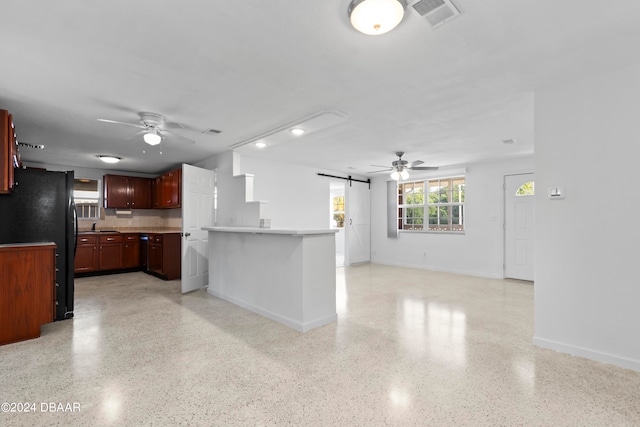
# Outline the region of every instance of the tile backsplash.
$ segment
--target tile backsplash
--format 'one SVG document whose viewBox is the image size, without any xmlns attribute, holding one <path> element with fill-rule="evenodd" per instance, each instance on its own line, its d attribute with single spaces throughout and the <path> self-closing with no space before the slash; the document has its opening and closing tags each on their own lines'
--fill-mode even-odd
<svg viewBox="0 0 640 427">
<path fill-rule="evenodd" d="M 182 209 L 156 209 L 132 210 L 125 214 L 117 213 L 115 209 L 103 209 L 103 219 L 97 220 L 88 220 L 81 219 L 78 224 L 79 230 L 83 231 L 90 230 L 95 221 L 97 230 L 114 229 L 118 230 L 127 229 L 180 229 L 182 225 Z"/>
</svg>

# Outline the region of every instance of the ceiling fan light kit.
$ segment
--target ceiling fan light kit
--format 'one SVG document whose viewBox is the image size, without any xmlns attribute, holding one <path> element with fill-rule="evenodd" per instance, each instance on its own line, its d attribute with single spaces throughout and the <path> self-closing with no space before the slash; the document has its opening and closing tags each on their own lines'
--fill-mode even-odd
<svg viewBox="0 0 640 427">
<path fill-rule="evenodd" d="M 147 133 L 144 134 L 143 138 L 146 143 L 153 146 L 157 145 L 162 141 L 162 137 L 160 136 L 155 128 L 150 128 Z"/>
<path fill-rule="evenodd" d="M 409 177 L 409 173 L 408 170 L 427 171 L 440 169 L 436 166 L 421 166 L 424 162 L 420 160 L 417 160 L 410 163 L 406 160 L 402 160 L 402 156 L 406 153 L 399 151 L 394 154 L 399 158 L 391 163 L 392 166 L 382 170 L 374 171 L 368 173 L 374 173 L 387 172 L 391 171 L 390 176 L 392 179 L 397 181 L 401 179 L 406 181 Z M 373 166 L 386 167 L 379 165 L 371 165 Z"/>
<path fill-rule="evenodd" d="M 348 13 L 352 26 L 357 30 L 368 35 L 379 35 L 387 33 L 396 27 L 402 20 L 404 16 L 406 5 L 406 0 L 352 0 L 348 9 Z"/>
</svg>

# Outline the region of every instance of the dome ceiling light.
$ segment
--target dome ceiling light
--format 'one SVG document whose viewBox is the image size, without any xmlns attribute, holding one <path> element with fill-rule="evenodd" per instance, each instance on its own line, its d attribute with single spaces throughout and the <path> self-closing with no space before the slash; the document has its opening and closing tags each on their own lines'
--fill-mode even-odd
<svg viewBox="0 0 640 427">
<path fill-rule="evenodd" d="M 406 0 L 352 0 L 348 10 L 350 21 L 353 27 L 357 30 L 368 35 L 380 35 L 388 32 L 395 28 L 403 19 L 406 6 Z"/>
<path fill-rule="evenodd" d="M 121 159 L 122 158 L 114 156 L 106 155 L 98 155 L 98 158 L 104 162 L 114 164 L 114 163 L 118 163 Z"/>
</svg>

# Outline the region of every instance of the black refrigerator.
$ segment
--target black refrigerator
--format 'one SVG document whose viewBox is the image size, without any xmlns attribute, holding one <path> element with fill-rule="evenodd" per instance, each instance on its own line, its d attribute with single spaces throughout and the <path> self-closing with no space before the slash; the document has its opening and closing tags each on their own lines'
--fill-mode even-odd
<svg viewBox="0 0 640 427">
<path fill-rule="evenodd" d="M 74 171 L 56 172 L 37 169 L 16 169 L 14 191 L 9 194 L 0 194 L 0 243 L 20 243 L 53 242 L 57 245 L 56 252 L 56 303 L 55 320 L 61 320 L 73 317 L 74 301 L 74 261 L 77 231 L 77 220 L 73 195 Z"/>
</svg>

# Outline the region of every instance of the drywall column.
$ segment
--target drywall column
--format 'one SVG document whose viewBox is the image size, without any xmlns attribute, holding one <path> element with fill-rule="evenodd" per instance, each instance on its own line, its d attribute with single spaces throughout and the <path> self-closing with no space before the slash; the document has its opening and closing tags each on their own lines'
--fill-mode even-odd
<svg viewBox="0 0 640 427">
<path fill-rule="evenodd" d="M 614 72 L 582 79 L 537 91 L 535 109 L 536 225 L 535 288 L 535 344 L 540 346 L 634 369 L 640 371 L 640 289 L 637 264 L 640 229 L 635 223 L 640 206 L 635 184 L 637 180 L 637 158 L 638 120 L 640 116 L 640 66 L 636 65 Z M 563 187 L 566 198 L 552 200 L 547 196 L 548 188 Z"/>
</svg>

